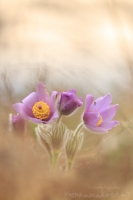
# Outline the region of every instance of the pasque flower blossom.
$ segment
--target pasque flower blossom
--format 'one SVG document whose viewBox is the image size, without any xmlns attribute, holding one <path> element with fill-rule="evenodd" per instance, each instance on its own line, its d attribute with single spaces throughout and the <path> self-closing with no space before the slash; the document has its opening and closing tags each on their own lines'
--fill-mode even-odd
<svg viewBox="0 0 133 200">
<path fill-rule="evenodd" d="M 54 91 L 52 93 L 50 97 L 48 93 L 47 92 L 45 86 L 42 82 L 40 82 L 37 88 L 37 92 L 33 92 L 24 99 L 23 98 L 22 103 L 17 103 L 13 105 L 13 107 L 16 111 L 18 113 L 23 117 L 27 119 L 28 120 L 30 120 L 35 123 L 42 123 L 46 124 L 52 121 L 56 118 L 58 117 L 58 113 L 55 108 L 55 98 L 58 92 Z"/>
<path fill-rule="evenodd" d="M 18 132 L 24 132 L 25 130 L 25 122 L 24 118 L 20 115 L 13 115 L 12 118 L 12 125 L 14 130 Z"/>
<path fill-rule="evenodd" d="M 116 126 L 120 124 L 118 121 L 114 120 L 112 120 L 116 113 L 118 106 L 119 105 L 110 105 L 112 101 L 112 98 L 110 94 L 104 95 L 106 96 L 101 97 L 94 101 L 94 96 L 93 96 L 90 94 L 89 93 L 86 97 L 86 107 L 83 116 L 83 120 L 86 127 L 93 132 L 100 133 L 104 133 Z"/>
<path fill-rule="evenodd" d="M 66 92 L 62 92 L 60 95 L 59 93 L 59 99 L 58 104 L 57 106 L 59 111 L 61 115 L 68 115 L 70 114 L 83 104 L 83 101 L 81 97 L 78 97 L 77 99 L 76 94 L 76 90 L 72 89 Z"/>
</svg>

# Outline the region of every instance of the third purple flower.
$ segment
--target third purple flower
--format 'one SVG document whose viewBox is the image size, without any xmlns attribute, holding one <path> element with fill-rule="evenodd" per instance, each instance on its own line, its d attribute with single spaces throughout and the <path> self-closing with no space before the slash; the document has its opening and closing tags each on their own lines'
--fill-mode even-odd
<svg viewBox="0 0 133 200">
<path fill-rule="evenodd" d="M 112 98 L 110 94 L 104 95 L 106 96 L 101 97 L 94 101 L 94 96 L 93 96 L 90 94 L 89 93 L 86 97 L 86 106 L 85 111 L 83 115 L 83 120 L 86 127 L 93 132 L 100 133 L 104 133 L 116 126 L 120 124 L 118 121 L 114 120 L 112 120 L 116 113 L 118 107 L 117 103 L 116 105 L 110 105 L 112 101 Z"/>
</svg>

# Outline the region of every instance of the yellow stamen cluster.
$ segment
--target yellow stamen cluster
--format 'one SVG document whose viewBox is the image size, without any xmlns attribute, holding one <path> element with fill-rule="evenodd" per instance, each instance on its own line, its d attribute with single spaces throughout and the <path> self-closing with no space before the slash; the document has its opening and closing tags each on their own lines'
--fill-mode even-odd
<svg viewBox="0 0 133 200">
<path fill-rule="evenodd" d="M 32 108 L 32 111 L 35 117 L 41 120 L 44 120 L 48 118 L 50 114 L 50 108 L 47 103 L 42 102 L 44 101 L 38 101 L 40 102 L 36 102 Z"/>
<path fill-rule="evenodd" d="M 97 127 L 100 126 L 103 121 L 102 117 L 100 115 L 100 118 L 96 125 Z"/>
</svg>

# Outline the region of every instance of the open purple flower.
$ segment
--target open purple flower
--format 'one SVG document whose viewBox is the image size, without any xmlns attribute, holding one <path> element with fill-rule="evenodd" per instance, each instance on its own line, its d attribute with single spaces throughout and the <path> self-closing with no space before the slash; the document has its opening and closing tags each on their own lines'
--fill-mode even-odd
<svg viewBox="0 0 133 200">
<path fill-rule="evenodd" d="M 42 123 L 46 124 L 52 121 L 56 118 L 58 117 L 58 113 L 55 109 L 55 97 L 57 93 L 56 91 L 53 91 L 51 95 L 52 96 L 49 96 L 43 83 L 41 82 L 40 82 L 37 88 L 37 92 L 33 92 L 24 99 L 23 98 L 22 103 L 17 103 L 13 105 L 13 107 L 16 111 L 18 113 L 23 117 L 34 122 L 35 123 Z"/>
<path fill-rule="evenodd" d="M 25 128 L 25 122 L 24 118 L 20 115 L 16 115 L 12 116 L 12 121 L 13 129 L 18 132 L 24 132 Z"/>
<path fill-rule="evenodd" d="M 94 96 L 93 96 L 90 94 L 89 93 L 86 97 L 86 106 L 85 111 L 83 115 L 83 120 L 86 127 L 93 132 L 100 133 L 104 133 L 116 126 L 120 124 L 118 121 L 114 120 L 112 122 L 112 120 L 116 113 L 118 106 L 119 105 L 110 105 L 112 101 L 112 98 L 110 94 L 104 95 L 106 96 L 101 97 L 94 101 Z"/>
<path fill-rule="evenodd" d="M 62 115 L 68 115 L 70 114 L 83 104 L 83 102 L 82 98 L 79 97 L 78 99 L 76 96 L 76 91 L 73 89 L 70 90 L 66 92 L 62 92 L 59 96 L 59 101 L 57 106 L 59 111 L 61 114 Z"/>
</svg>

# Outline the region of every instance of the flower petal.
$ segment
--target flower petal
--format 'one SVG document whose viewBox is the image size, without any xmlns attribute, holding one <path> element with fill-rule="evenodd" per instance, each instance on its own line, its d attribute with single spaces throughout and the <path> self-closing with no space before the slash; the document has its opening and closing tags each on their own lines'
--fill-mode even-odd
<svg viewBox="0 0 133 200">
<path fill-rule="evenodd" d="M 77 97 L 77 104 L 79 108 L 82 104 L 83 106 L 83 98 L 79 97 L 78 99 Z"/>
<path fill-rule="evenodd" d="M 12 123 L 16 123 L 16 122 L 20 121 L 24 122 L 24 118 L 20 115 L 13 115 L 12 118 Z"/>
<path fill-rule="evenodd" d="M 49 103 L 51 113 L 53 113 L 55 109 L 55 103 L 58 93 L 57 91 L 53 91 L 50 98 Z"/>
<path fill-rule="evenodd" d="M 12 107 L 16 110 L 16 112 L 22 115 L 22 117 L 27 117 L 25 118 L 29 117 L 33 117 L 33 114 L 31 110 L 26 107 L 23 103 L 16 103 L 15 105 L 14 103 Z"/>
<path fill-rule="evenodd" d="M 94 133 L 107 133 L 108 131 L 102 127 L 98 127 L 86 126 L 87 128 L 88 129 Z"/>
<path fill-rule="evenodd" d="M 72 89 L 66 92 L 62 92 L 60 95 L 60 98 L 58 98 L 58 102 L 57 107 L 59 111 L 62 115 L 70 115 L 72 113 L 79 107 L 83 104 L 83 102 L 82 98 L 79 97 L 78 99 L 76 96 L 76 90 Z"/>
<path fill-rule="evenodd" d="M 38 100 L 37 96 L 35 92 L 33 92 L 21 101 L 23 102 L 23 103 L 27 108 L 32 109 L 33 106 Z"/>
<path fill-rule="evenodd" d="M 62 92 L 59 103 L 58 106 L 59 104 L 59 110 L 62 111 L 66 105 L 67 105 L 72 101 L 75 99 L 75 95 L 72 93 Z"/>
<path fill-rule="evenodd" d="M 120 124 L 117 120 L 115 120 L 113 121 L 103 122 L 100 127 L 105 128 L 103 129 L 109 130 L 116 126 Z"/>
<path fill-rule="evenodd" d="M 92 126 L 94 126 L 95 127 L 97 123 L 100 119 L 101 118 L 99 113 L 87 112 L 89 113 L 85 113 L 83 117 L 83 118 L 85 125 Z"/>
<path fill-rule="evenodd" d="M 78 105 L 78 103 L 76 99 L 72 101 L 70 101 L 65 105 L 64 106 L 63 108 L 62 106 L 62 113 L 66 115 L 68 115 L 74 112 L 76 109 L 76 108 L 80 107 Z"/>
<path fill-rule="evenodd" d="M 88 112 L 90 108 L 90 107 L 94 100 L 94 96 L 93 96 L 90 94 L 89 93 L 86 97 L 86 105 L 85 112 Z"/>
<path fill-rule="evenodd" d="M 28 117 L 27 118 L 27 119 L 35 123 L 43 123 L 43 121 L 39 119 L 32 117 L 34 118 Z"/>
<path fill-rule="evenodd" d="M 43 121 L 42 123 L 46 124 L 52 122 L 54 119 L 59 117 L 58 112 L 56 110 L 53 114 L 53 115 L 50 119 L 49 121 Z"/>
<path fill-rule="evenodd" d="M 12 116 L 12 122 L 14 130 L 17 131 L 24 132 L 25 128 L 25 122 L 24 118 L 20 115 L 16 115 Z"/>
<path fill-rule="evenodd" d="M 95 103 L 91 105 L 90 111 L 96 111 L 99 112 L 97 111 L 101 112 L 107 107 L 109 106 L 112 101 L 112 99 L 111 94 L 108 94 L 104 96 L 99 98 L 93 102 Z"/>
<path fill-rule="evenodd" d="M 74 89 L 70 89 L 72 90 L 68 90 L 67 93 L 73 93 L 76 97 L 76 90 Z"/>
<path fill-rule="evenodd" d="M 42 101 L 48 103 L 49 101 L 50 96 L 49 95 L 47 91 L 46 92 L 46 88 L 45 85 L 41 82 L 39 82 L 36 92 L 37 96 L 39 101 Z"/>
<path fill-rule="evenodd" d="M 118 107 L 118 103 L 117 105 L 113 105 L 106 108 L 108 109 L 106 109 L 100 113 L 102 117 L 104 122 L 112 120 L 116 113 Z"/>
</svg>

